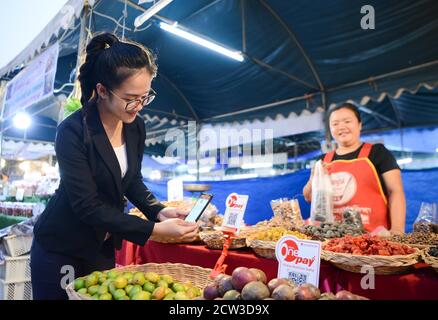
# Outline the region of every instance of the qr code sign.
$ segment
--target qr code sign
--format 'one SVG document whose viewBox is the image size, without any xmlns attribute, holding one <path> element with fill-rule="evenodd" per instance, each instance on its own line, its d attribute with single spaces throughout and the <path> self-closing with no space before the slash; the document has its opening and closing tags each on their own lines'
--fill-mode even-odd
<svg viewBox="0 0 438 320">
<path fill-rule="evenodd" d="M 238 215 L 237 213 L 230 213 L 228 217 L 227 224 L 227 225 L 231 225 L 236 226 Z"/>
<path fill-rule="evenodd" d="M 303 284 L 307 283 L 307 276 L 306 274 L 302 274 L 297 272 L 289 271 L 288 274 L 288 278 L 294 282 L 297 286 L 299 286 Z"/>
</svg>

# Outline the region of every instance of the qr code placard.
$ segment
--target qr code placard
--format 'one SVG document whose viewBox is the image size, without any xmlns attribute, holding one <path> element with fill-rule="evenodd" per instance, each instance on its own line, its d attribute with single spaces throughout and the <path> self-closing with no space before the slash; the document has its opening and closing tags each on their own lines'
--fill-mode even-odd
<svg viewBox="0 0 438 320">
<path fill-rule="evenodd" d="M 227 225 L 231 225 L 236 226 L 238 215 L 239 214 L 235 213 L 231 212 L 228 217 L 227 221 Z"/>
<path fill-rule="evenodd" d="M 293 271 L 289 271 L 288 274 L 288 279 L 292 280 L 297 286 L 299 286 L 303 284 L 307 283 L 307 275 L 305 274 L 300 273 Z"/>
</svg>

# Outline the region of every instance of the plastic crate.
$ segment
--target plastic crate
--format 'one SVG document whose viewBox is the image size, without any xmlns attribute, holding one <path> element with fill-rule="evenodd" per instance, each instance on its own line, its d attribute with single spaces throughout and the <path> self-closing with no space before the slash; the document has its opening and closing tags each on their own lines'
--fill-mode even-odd
<svg viewBox="0 0 438 320">
<path fill-rule="evenodd" d="M 32 288 L 31 281 L 8 282 L 0 279 L 0 300 L 32 300 Z"/>
<path fill-rule="evenodd" d="M 9 256 L 14 257 L 15 257 L 29 253 L 31 248 L 33 237 L 32 235 L 28 236 L 22 236 L 10 235 L 12 236 L 7 236 L 3 238 L 5 247 L 7 252 Z"/>
<path fill-rule="evenodd" d="M 5 282 L 21 281 L 25 280 L 29 282 L 31 278 L 30 259 L 30 255 L 24 255 L 26 256 L 12 257 L 6 256 L 4 263 L 0 264 L 0 279 L 7 281 Z"/>
</svg>

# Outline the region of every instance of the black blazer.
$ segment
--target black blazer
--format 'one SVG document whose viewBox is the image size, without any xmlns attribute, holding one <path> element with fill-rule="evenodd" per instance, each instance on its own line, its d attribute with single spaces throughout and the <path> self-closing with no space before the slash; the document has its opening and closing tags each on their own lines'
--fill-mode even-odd
<svg viewBox="0 0 438 320">
<path fill-rule="evenodd" d="M 92 261 L 101 249 L 107 232 L 111 234 L 110 240 L 115 248 L 121 248 L 122 238 L 141 245 L 143 245 L 152 233 L 157 214 L 163 207 L 142 182 L 141 167 L 144 148 L 145 134 L 144 121 L 138 116 L 132 124 L 124 124 L 124 134 L 127 151 L 128 169 L 123 180 L 117 158 L 103 127 L 97 108 L 93 106 L 87 118 L 88 132 L 84 125 L 81 109 L 62 121 L 57 130 L 55 148 L 61 179 L 59 187 L 34 227 L 35 240 L 46 250 Z M 124 203 L 124 195 L 151 220 L 146 221 L 134 216 L 123 213 Z"/>
</svg>

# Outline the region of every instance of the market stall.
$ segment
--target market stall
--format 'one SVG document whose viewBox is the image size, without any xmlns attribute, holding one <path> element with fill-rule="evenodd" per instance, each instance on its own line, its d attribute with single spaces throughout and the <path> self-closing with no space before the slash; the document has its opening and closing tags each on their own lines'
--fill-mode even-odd
<svg viewBox="0 0 438 320">
<path fill-rule="evenodd" d="M 285 5 L 284 1 L 234 2 L 226 1 L 179 3 L 152 17 L 142 29 L 134 19 L 148 10 L 132 1 L 116 2 L 70 0 L 66 7 L 68 14 L 59 13 L 22 54 L 0 71 L 0 75 L 10 77 L 5 98 L 8 103 L 6 115 L 12 117 L 17 110 L 11 107 L 17 102 L 23 110 L 44 114 L 52 125 L 48 140 L 54 140 L 54 122 L 60 120 L 60 103 L 22 104 L 18 82 L 27 68 L 15 77 L 13 73 L 45 46 L 38 59 L 46 59 L 49 52 L 57 52 L 50 61 L 51 76 L 44 79 L 43 95 L 54 101 L 53 92 L 60 93 L 65 86 L 72 87 L 82 59 L 103 57 L 89 52 L 84 56 L 85 45 L 95 31 L 114 30 L 115 35 L 101 35 L 100 54 L 110 53 L 119 46 L 136 46 L 123 40 L 131 39 L 150 46 L 153 52 L 160 51 L 160 68 L 157 73 L 149 55 L 146 67 L 148 83 L 158 74 L 145 98 L 125 101 L 124 111 L 130 111 L 139 134 L 128 136 L 135 131 L 125 130 L 117 133 L 128 149 L 125 159 L 114 158 L 115 142 L 107 140 L 109 120 L 99 115 L 108 105 L 97 98 L 98 108 L 92 108 L 86 117 L 70 116 L 60 129 L 57 142 L 57 158 L 63 174 L 63 183 L 36 228 L 32 262 L 41 266 L 32 268 L 31 280 L 28 254 L 31 236 L 27 234 L 26 250 L 17 255 L 9 254 L 5 261 L 25 260 L 22 278 L 4 277 L 9 267 L 2 267 L 2 288 L 20 282 L 25 286 L 33 285 L 36 299 L 50 298 L 84 300 L 164 300 L 209 299 L 279 300 L 362 299 L 358 295 L 372 299 L 438 299 L 437 254 L 436 230 L 418 230 L 417 234 L 395 237 L 385 229 L 386 234 L 369 235 L 363 225 L 349 222 L 344 211 L 340 221 L 324 217 L 307 222 L 308 212 L 302 215 L 297 200 L 309 175 L 309 171 L 260 180 L 222 181 L 205 189 L 213 192 L 220 213 L 234 205 L 241 211 L 229 213 L 226 226 L 216 221 L 214 214 L 206 219 L 196 243 L 179 243 L 174 233 L 164 232 L 164 240 L 153 234 L 143 247 L 124 241 L 122 250 L 117 252 L 118 269 L 113 269 L 112 254 L 124 238 L 143 244 L 154 229 L 153 219 L 175 224 L 160 231 L 176 230 L 184 209 L 171 201 L 161 204 L 153 197 L 166 198 L 163 184 L 150 184 L 150 191 L 141 182 L 143 143 L 155 145 L 164 141 L 169 129 L 179 129 L 184 137 L 194 135 L 196 159 L 195 179 L 199 180 L 202 167 L 199 154 L 219 151 L 233 147 L 244 149 L 274 138 L 281 138 L 323 131 L 323 116 L 330 106 L 350 101 L 365 114 L 364 130 L 402 129 L 405 125 L 436 125 L 437 114 L 432 101 L 416 104 L 415 111 L 424 111 L 422 117 L 412 117 L 404 103 L 394 101 L 411 94 L 427 95 L 437 90 L 437 47 L 429 48 L 436 33 L 436 5 L 427 0 L 407 11 L 400 5 L 396 10 L 388 4 L 373 3 L 379 13 L 385 12 L 386 22 L 377 33 L 358 28 L 358 5 L 346 3 L 343 11 L 339 6 Z M 278 251 L 292 259 L 311 260 L 307 257 L 294 256 L 299 246 L 276 247 L 284 238 L 315 249 L 317 281 L 309 282 L 306 274 L 292 273 L 278 275 Z M 223 42 L 239 57 L 234 61 L 174 39 L 182 31 Z M 272 135 L 229 142 L 201 146 L 204 131 L 219 136 L 222 129 L 272 131 Z M 105 82 L 94 78 L 118 72 L 94 72 L 99 63 L 90 63 L 81 73 L 84 97 Z M 261 164 L 252 159 L 238 165 L 236 171 L 250 174 L 261 165 L 267 175 L 276 176 L 275 165 L 288 165 L 288 154 L 272 151 L 272 156 L 282 154 L 286 160 Z M 66 287 L 60 285 L 58 267 L 63 268 L 65 256 L 79 265 L 88 263 Z M 0 202 L 0 210 L 11 216 L 33 215 L 33 207 L 10 201 Z M 408 202 L 408 230 L 416 218 L 421 201 L 437 201 L 433 190 Z M 5 200 L 13 195 L 18 200 L 37 193 L 36 185 L 19 181 L 13 192 L 5 194 Z M 85 127 L 89 119 L 101 131 L 91 130 L 96 148 L 89 148 L 89 139 L 80 139 L 88 130 L 71 131 Z M 360 268 L 365 265 L 377 273 L 366 290 Z M 138 206 L 129 213 L 143 219 L 123 214 L 125 196 Z M 71 64 L 77 66 L 71 77 L 60 82 L 60 73 Z M 44 195 L 50 195 L 56 186 L 50 178 L 41 185 Z M 58 256 L 53 272 L 47 271 L 51 255 Z M 417 189 L 420 180 L 416 176 L 406 190 Z M 268 286 L 277 277 L 285 284 L 274 288 Z M 418 25 L 406 25 L 405 10 Z M 24 295 L 2 294 L 7 298 L 32 298 Z M 151 179 L 161 180 L 161 172 L 150 172 Z M 190 133 L 190 120 L 202 125 Z M 93 264 L 101 253 L 109 261 Z M 107 70 L 120 68 L 116 58 Z M 426 182 L 429 189 L 433 175 L 427 172 Z M 333 207 L 322 211 L 320 216 L 332 214 Z M 424 220 L 431 225 L 437 220 L 425 216 Z M 155 98 L 154 105 L 139 111 Z M 361 189 L 361 196 L 366 197 L 369 189 Z M 32 180 L 42 182 L 38 172 Z M 357 128 L 362 124 L 357 110 Z M 245 202 L 236 205 L 236 199 L 245 198 Z M 182 186 L 177 200 L 183 201 Z M 120 117 L 118 124 L 129 124 Z M 80 95 L 77 89 L 67 94 Z M 222 261 L 228 266 L 224 275 Z M 173 29 L 173 36 L 163 32 Z M 339 29 L 346 37 L 339 38 Z M 210 177 L 218 179 L 213 170 Z M 247 209 L 248 195 L 252 199 Z M 60 68 L 56 73 L 55 60 Z M 295 199 L 276 199 L 285 196 Z"/>
<path fill-rule="evenodd" d="M 434 270 L 422 267 L 406 274 L 396 275 L 376 275 L 375 284 L 375 289 L 365 290 L 361 289 L 361 280 L 363 275 L 340 270 L 324 261 L 321 266 L 320 286 L 321 292 L 337 292 L 341 290 L 347 290 L 374 300 L 413 300 L 438 299 L 438 275 Z M 208 249 L 204 245 L 168 244 L 150 241 L 143 247 L 125 241 L 122 248 L 117 254 L 117 263 L 123 265 L 153 263 L 183 263 L 211 268 L 220 256 L 221 251 Z M 243 266 L 250 268 L 259 268 L 263 270 L 269 279 L 275 278 L 277 274 L 278 263 L 274 260 L 257 257 L 251 250 L 245 249 L 230 252 L 226 261 L 228 274 L 238 267 Z"/>
</svg>

